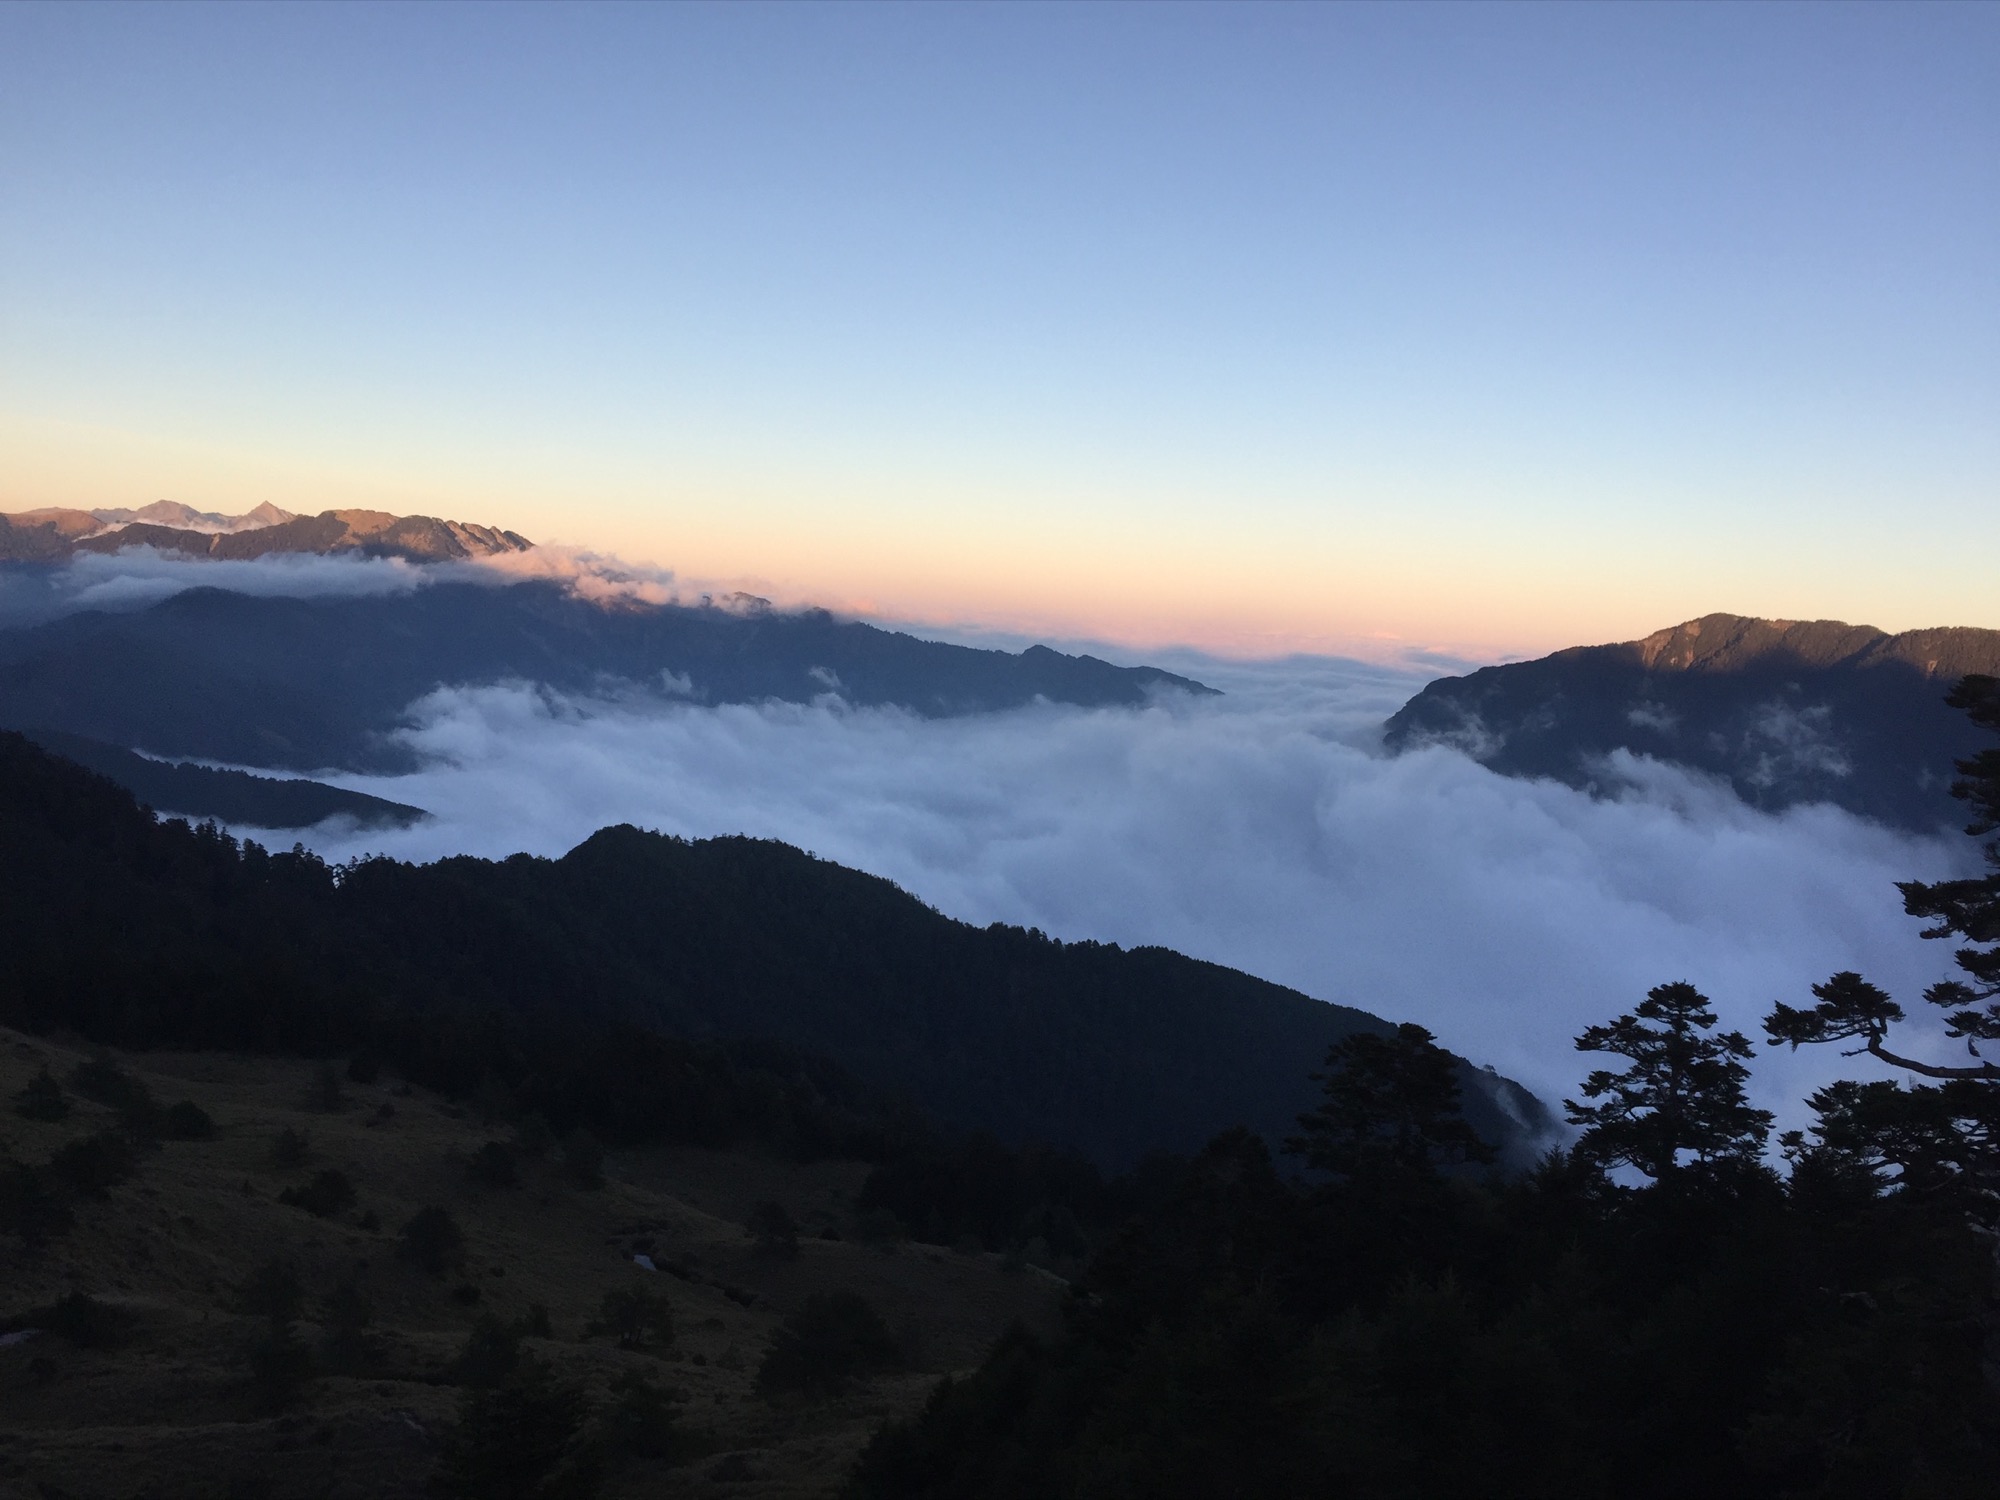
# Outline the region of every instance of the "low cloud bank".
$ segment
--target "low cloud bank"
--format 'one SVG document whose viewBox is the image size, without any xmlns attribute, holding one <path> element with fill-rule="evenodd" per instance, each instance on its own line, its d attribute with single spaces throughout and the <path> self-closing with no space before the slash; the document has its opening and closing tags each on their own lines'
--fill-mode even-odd
<svg viewBox="0 0 2000 1500">
<path fill-rule="evenodd" d="M 1654 983 L 1687 978 L 1713 997 L 1728 1024 L 1760 1037 L 1759 1017 L 1839 968 L 1859 968 L 1907 999 L 1945 971 L 1950 955 L 1902 915 L 1893 881 L 1969 870 L 1972 846 L 1911 839 L 1822 806 L 1757 814 L 1717 785 L 1629 756 L 1614 761 L 1627 795 L 1598 801 L 1561 785 L 1503 779 L 1446 747 L 1385 759 L 1374 746 L 1376 726 L 1422 679 L 1364 664 L 1314 659 L 1257 665 L 1207 662 L 1201 675 L 1229 691 L 1219 700 L 1164 699 L 1145 711 L 1038 709 L 970 719 L 933 721 L 839 702 L 711 708 L 657 701 L 587 702 L 521 684 L 439 691 L 414 706 L 407 739 L 432 762 L 413 776 L 333 780 L 436 813 L 435 821 L 397 832 L 319 831 L 311 838 L 326 856 L 561 853 L 601 825 L 620 821 L 691 836 L 742 832 L 781 839 L 891 879 L 953 917 L 1037 926 L 1057 936 L 1167 946 L 1435 1030 L 1451 1046 L 1559 1100 L 1587 1070 L 1570 1042 L 1583 1027 L 1630 1008 Z M 1868 1061 L 1759 1050 L 1757 1094 L 1796 1123 L 1809 1086 Z"/>
<path fill-rule="evenodd" d="M 584 549 L 544 544 L 525 551 L 459 561 L 424 563 L 355 554 L 273 553 L 249 560 L 196 558 L 143 545 L 108 554 L 81 553 L 56 566 L 26 563 L 0 567 L 0 628 L 40 623 L 84 610 L 135 611 L 192 588 L 211 587 L 261 597 L 371 596 L 409 592 L 438 582 L 483 583 L 498 586 L 527 581 L 556 581 L 577 597 L 601 604 L 710 605 L 727 609 L 804 607 L 810 599 L 779 594 L 767 599 L 746 594 L 728 584 L 682 579 L 669 569 L 631 563 Z"/>
<path fill-rule="evenodd" d="M 18 565 L 0 568 L 0 628 L 33 624 L 87 610 L 126 611 L 140 609 L 192 588 L 209 587 L 260 597 L 376 596 L 409 592 L 446 576 L 435 566 L 419 566 L 400 559 L 290 553 L 245 560 L 203 559 L 137 546 L 109 554 L 81 553 L 58 566 Z M 466 576 L 454 567 L 452 576 Z"/>
</svg>

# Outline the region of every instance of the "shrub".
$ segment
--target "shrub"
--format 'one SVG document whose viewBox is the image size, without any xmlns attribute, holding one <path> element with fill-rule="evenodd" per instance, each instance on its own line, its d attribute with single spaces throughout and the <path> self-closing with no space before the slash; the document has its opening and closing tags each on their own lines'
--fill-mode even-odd
<svg viewBox="0 0 2000 1500">
<path fill-rule="evenodd" d="M 513 1145 L 517 1153 L 530 1156 L 540 1156 L 552 1149 L 555 1144 L 555 1138 L 545 1118 L 538 1112 L 531 1112 L 517 1124 Z"/>
<path fill-rule="evenodd" d="M 129 1312 L 103 1303 L 85 1293 L 71 1291 L 35 1319 L 58 1336 L 79 1347 L 98 1349 L 112 1348 L 124 1342 L 135 1319 Z"/>
<path fill-rule="evenodd" d="M 880 1248 L 891 1248 L 898 1242 L 908 1238 L 906 1226 L 892 1211 L 882 1208 L 871 1208 L 858 1214 L 854 1223 L 855 1236 L 863 1243 Z"/>
<path fill-rule="evenodd" d="M 509 1188 L 517 1185 L 518 1177 L 514 1152 L 506 1144 L 495 1141 L 485 1143 L 472 1156 L 468 1164 L 468 1176 L 476 1183 L 489 1188 Z"/>
<path fill-rule="evenodd" d="M 462 1349 L 447 1368 L 447 1377 L 454 1383 L 471 1388 L 490 1388 L 499 1386 L 515 1371 L 521 1360 L 521 1331 L 491 1314 L 484 1314 L 475 1322 Z"/>
<path fill-rule="evenodd" d="M 59 1121 L 69 1115 L 70 1106 L 59 1084 L 45 1064 L 33 1079 L 16 1095 L 15 1112 L 25 1119 L 49 1122 Z"/>
<path fill-rule="evenodd" d="M 299 1166 L 309 1159 L 311 1152 L 309 1134 L 285 1126 L 273 1139 L 271 1156 L 275 1165 L 286 1168 Z"/>
<path fill-rule="evenodd" d="M 371 1320 L 371 1311 L 362 1292 L 360 1270 L 356 1268 L 348 1271 L 337 1283 L 325 1306 L 320 1347 L 321 1360 L 327 1369 L 336 1373 L 353 1374 L 366 1367 L 374 1358 L 374 1349 L 365 1332 Z"/>
<path fill-rule="evenodd" d="M 587 1335 L 611 1334 L 621 1349 L 635 1350 L 645 1348 L 651 1342 L 663 1348 L 674 1343 L 675 1331 L 671 1304 L 665 1296 L 638 1286 L 627 1286 L 606 1292 L 600 1306 L 599 1316 L 586 1327 Z"/>
<path fill-rule="evenodd" d="M 564 1165 L 566 1173 L 579 1185 L 592 1188 L 603 1185 L 604 1152 L 600 1143 L 585 1130 L 577 1128 L 564 1140 Z"/>
<path fill-rule="evenodd" d="M 758 1371 L 757 1386 L 766 1397 L 789 1393 L 823 1397 L 837 1394 L 856 1376 L 896 1368 L 903 1362 L 895 1340 L 875 1309 L 862 1296 L 849 1292 L 814 1294 L 781 1325 Z"/>
<path fill-rule="evenodd" d="M 279 1196 L 280 1203 L 301 1208 L 317 1217 L 331 1217 L 353 1206 L 358 1195 L 350 1179 L 340 1170 L 328 1168 L 317 1173 L 309 1184 L 303 1187 L 285 1189 Z"/>
<path fill-rule="evenodd" d="M 214 1124 L 210 1116 L 191 1100 L 183 1100 L 168 1108 L 162 1118 L 162 1133 L 169 1139 L 187 1141 L 207 1139 L 214 1135 Z"/>
<path fill-rule="evenodd" d="M 435 1276 L 442 1276 L 463 1261 L 464 1243 L 462 1231 L 451 1214 L 441 1207 L 428 1206 L 418 1211 L 406 1224 L 401 1232 L 397 1255 Z"/>
<path fill-rule="evenodd" d="M 274 1320 L 268 1324 L 265 1332 L 251 1347 L 250 1360 L 253 1389 L 258 1405 L 265 1410 L 280 1411 L 295 1401 L 311 1377 L 313 1368 L 311 1353 L 291 1322 Z"/>
<path fill-rule="evenodd" d="M 317 1066 L 309 1097 L 312 1107 L 323 1112 L 337 1112 L 345 1107 L 347 1100 L 340 1069 L 330 1060 L 323 1060 Z"/>
<path fill-rule="evenodd" d="M 746 1228 L 756 1240 L 760 1251 L 781 1258 L 795 1258 L 799 1252 L 798 1236 L 799 1226 L 785 1207 L 778 1202 L 760 1202 L 751 1209 Z"/>
<path fill-rule="evenodd" d="M 557 1381 L 547 1366 L 538 1360 L 524 1359 L 513 1378 L 495 1387 L 469 1389 L 461 1399 L 458 1420 L 442 1441 L 438 1464 L 429 1481 L 430 1492 L 446 1500 L 586 1500 L 597 1493 L 598 1481 L 593 1459 L 581 1436 L 587 1403 L 580 1389 Z"/>
<path fill-rule="evenodd" d="M 667 1462 L 683 1456 L 688 1445 L 676 1425 L 674 1403 L 686 1399 L 679 1394 L 659 1387 L 643 1370 L 626 1370 L 609 1386 L 613 1401 L 603 1418 L 604 1437 L 609 1447 L 632 1457 Z"/>
<path fill-rule="evenodd" d="M 0 1231 L 16 1234 L 29 1248 L 36 1248 L 71 1226 L 73 1217 L 50 1170 L 16 1163 L 0 1167 Z"/>
<path fill-rule="evenodd" d="M 295 1265 L 288 1257 L 274 1256 L 251 1274 L 236 1290 L 235 1305 L 242 1313 L 279 1322 L 291 1322 L 299 1316 L 304 1303 L 304 1289 Z"/>
<path fill-rule="evenodd" d="M 112 1187 L 128 1179 L 137 1169 L 137 1153 L 131 1141 L 118 1131 L 103 1131 L 66 1143 L 51 1159 L 48 1169 L 61 1185 L 79 1195 L 103 1198 Z"/>
<path fill-rule="evenodd" d="M 84 1097 L 121 1110 L 136 1101 L 148 1097 L 144 1084 L 121 1068 L 108 1051 L 99 1050 L 91 1059 L 78 1065 L 71 1073 L 70 1083 L 73 1090 Z"/>
</svg>

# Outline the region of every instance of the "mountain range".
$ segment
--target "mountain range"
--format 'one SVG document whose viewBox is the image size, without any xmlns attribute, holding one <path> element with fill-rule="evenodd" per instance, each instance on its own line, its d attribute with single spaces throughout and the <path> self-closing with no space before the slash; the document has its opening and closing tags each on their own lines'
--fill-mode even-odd
<svg viewBox="0 0 2000 1500">
<path fill-rule="evenodd" d="M 1385 743 L 1394 752 L 1440 743 L 1464 751 L 1502 775 L 1550 778 L 1589 789 L 1614 790 L 1623 783 L 1611 756 L 1618 750 L 1675 763 L 1724 780 L 1746 804 L 1772 811 L 1807 802 L 1828 802 L 1891 825 L 1927 832 L 1964 822 L 1963 807 L 1951 798 L 1949 766 L 1981 749 L 1980 731 L 1942 699 L 1954 683 L 1967 674 L 2000 675 L 2000 631 L 1966 628 L 1925 629 L 1896 634 L 1834 621 L 1773 621 L 1714 613 L 1626 643 L 1572 648 L 1537 660 L 1499 665 L 1429 683 L 1386 722 Z"/>
<path fill-rule="evenodd" d="M 395 557 L 414 562 L 463 560 L 531 550 L 533 543 L 515 533 L 485 526 L 422 516 L 401 517 L 371 510 L 331 510 L 306 518 L 267 504 L 239 517 L 209 513 L 171 502 L 159 502 L 137 510 L 107 509 L 88 511 L 55 508 L 0 515 L 0 561 L 59 562 L 81 553 L 111 553 L 134 546 L 197 557 L 244 560 L 279 553 Z"/>
<path fill-rule="evenodd" d="M 1142 704 L 1160 690 L 1204 695 L 1214 690 L 1185 676 L 1032 646 L 1018 654 L 939 643 L 813 610 L 783 611 L 747 594 L 689 604 L 587 598 L 562 583 L 467 565 L 533 550 L 532 542 L 506 529 L 429 517 L 343 509 L 302 517 L 269 505 L 232 517 L 163 501 L 137 510 L 41 510 L 0 517 L 0 566 L 49 577 L 80 555 L 137 548 L 215 562 L 294 554 L 402 559 L 420 567 L 424 586 L 389 594 L 274 597 L 199 586 L 136 609 L 89 609 L 0 630 L 0 726 L 79 738 L 160 761 L 201 760 L 299 773 L 329 768 L 375 774 L 413 769 L 415 757 L 397 737 L 412 703 L 437 688 L 520 680 L 583 695 L 639 694 L 707 704 L 838 699 L 936 717 L 1015 709 L 1037 701 L 1087 707 Z M 1428 683 L 1385 723 L 1383 740 L 1392 754 L 1442 743 L 1507 776 L 1546 777 L 1607 794 L 1629 784 L 1619 753 L 1667 761 L 1724 781 L 1744 802 L 1769 811 L 1823 801 L 1892 825 L 1925 832 L 1960 821 L 1945 767 L 1976 749 L 1976 731 L 1941 699 L 1965 673 L 2000 673 L 2000 632 L 1956 627 L 1889 634 L 1872 627 L 1711 614 L 1626 643 L 1579 647 Z M 175 779 L 176 812 L 225 817 L 202 775 Z M 94 763 L 149 800 L 164 787 L 157 771 L 141 786 L 130 765 L 102 755 Z M 327 802 L 325 796 L 258 797 L 267 816 L 297 817 Z"/>
<path fill-rule="evenodd" d="M 382 596 L 269 597 L 199 586 L 135 610 L 90 609 L 0 631 L 0 727 L 76 735 L 154 756 L 299 771 L 329 768 L 376 772 L 408 769 L 415 760 L 394 738 L 411 703 L 437 687 L 526 680 L 571 693 L 647 693 L 706 704 L 814 700 L 831 693 L 853 706 L 896 706 L 930 718 L 1019 708 L 1040 700 L 1076 706 L 1140 705 L 1158 690 L 1211 694 L 1205 684 L 1151 667 L 1130 668 L 1037 645 L 1015 654 L 930 641 L 814 610 L 782 611 L 746 594 L 692 605 L 585 599 L 556 582 L 464 569 L 424 573 L 425 586 Z M 529 549 L 516 533 L 453 521 L 346 510 L 240 530 L 195 531 L 138 521 L 108 527 L 94 513 L 41 511 L 11 517 L 14 567 L 47 571 L 82 552 L 146 546 L 222 561 L 289 552 L 399 557 L 424 566 Z"/>
</svg>

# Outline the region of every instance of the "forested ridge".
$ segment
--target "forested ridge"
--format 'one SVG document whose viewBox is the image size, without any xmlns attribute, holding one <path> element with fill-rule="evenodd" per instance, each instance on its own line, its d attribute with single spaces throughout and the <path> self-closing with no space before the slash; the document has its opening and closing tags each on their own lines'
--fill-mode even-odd
<svg viewBox="0 0 2000 1500">
<path fill-rule="evenodd" d="M 593 1128 L 645 1133 L 678 1111 L 681 1135 L 723 1141 L 738 1124 L 702 1123 L 710 1114 L 743 1114 L 742 1132 L 861 1142 L 916 1105 L 956 1130 L 985 1130 L 1014 1145 L 1038 1140 L 1122 1168 L 1157 1150 L 1189 1150 L 1234 1123 L 1281 1133 L 1312 1091 L 1304 1076 L 1333 1040 L 1379 1019 L 1165 951 L 1058 942 L 1016 927 L 975 928 L 943 917 L 889 883 L 772 842 L 730 838 L 691 842 L 624 827 L 604 829 L 563 858 L 449 859 L 421 867 L 378 858 L 331 868 L 306 851 L 272 852 L 206 827 L 155 819 L 118 788 L 9 734 L 0 746 L 0 1019 L 33 1031 L 59 1026 L 108 1045 L 280 1049 L 320 1056 L 375 1050 L 430 1087 L 468 1094 L 489 1082 L 537 1096 L 552 1112 L 594 1111 Z M 1520 1148 L 1539 1105 L 1521 1089 L 1470 1069 L 1477 1124 L 1498 1143 Z M 657 1073 L 703 1081 L 656 1088 Z M 747 1068 L 757 1086 L 728 1081 Z"/>
</svg>

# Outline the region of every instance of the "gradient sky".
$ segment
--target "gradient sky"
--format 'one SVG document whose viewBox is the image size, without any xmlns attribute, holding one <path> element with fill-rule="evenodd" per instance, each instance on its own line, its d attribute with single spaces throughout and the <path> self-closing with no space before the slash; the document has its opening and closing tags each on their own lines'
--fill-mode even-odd
<svg viewBox="0 0 2000 1500">
<path fill-rule="evenodd" d="M 1990 552 L 2000 492 L 2000 5 L 1839 6 L 55 6 L 0 6 L 0 509 L 181 500 L 206 508 L 362 506 L 445 514 L 895 616 L 1247 652 L 1433 647 L 1479 655 L 1630 636 L 1711 610 L 1912 625 L 2000 623 Z"/>
</svg>

